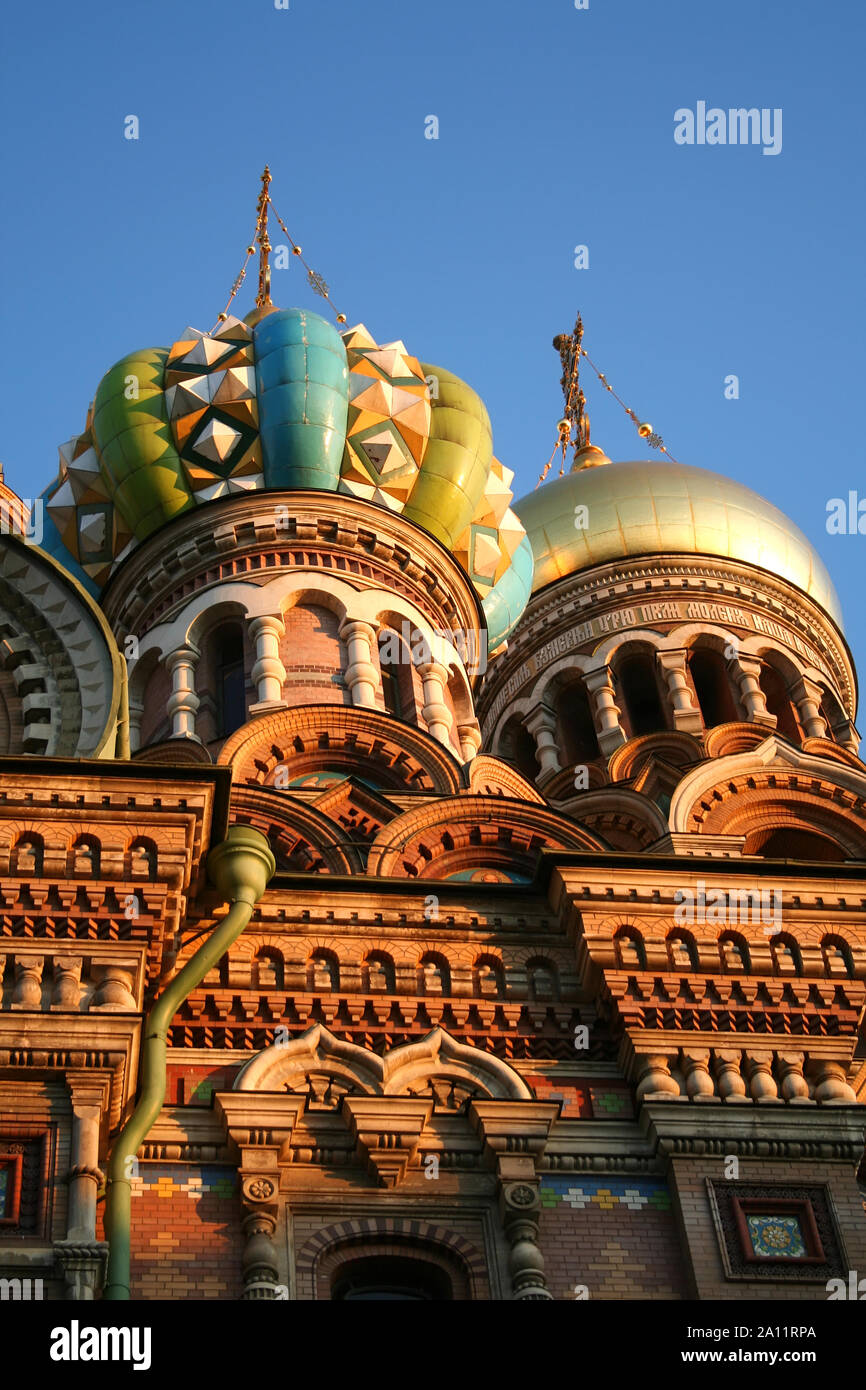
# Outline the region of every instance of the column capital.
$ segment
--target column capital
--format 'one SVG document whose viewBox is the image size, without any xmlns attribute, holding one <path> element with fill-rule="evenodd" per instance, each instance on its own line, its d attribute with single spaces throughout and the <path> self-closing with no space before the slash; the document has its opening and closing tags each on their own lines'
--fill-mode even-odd
<svg viewBox="0 0 866 1390">
<path fill-rule="evenodd" d="M 165 661 L 166 665 L 172 674 L 178 666 L 185 665 L 195 666 L 200 658 L 202 652 L 194 643 L 188 641 L 166 654 Z"/>
</svg>

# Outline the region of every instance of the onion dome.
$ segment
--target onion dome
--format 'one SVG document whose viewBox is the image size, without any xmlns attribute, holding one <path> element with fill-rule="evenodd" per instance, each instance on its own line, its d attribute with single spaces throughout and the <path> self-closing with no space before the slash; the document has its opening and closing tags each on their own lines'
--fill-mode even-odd
<svg viewBox="0 0 866 1390">
<path fill-rule="evenodd" d="M 168 347 L 137 350 L 120 360 L 100 381 L 84 432 L 61 447 L 59 476 L 44 493 L 47 545 L 97 593 L 136 545 L 191 508 L 243 491 L 317 489 L 348 494 L 400 513 L 429 532 L 458 558 L 483 602 L 492 649 L 508 636 L 529 597 L 533 559 L 523 527 L 510 506 L 512 473 L 494 457 L 490 421 L 482 400 L 467 384 L 446 370 L 419 362 L 400 341 L 379 345 L 362 325 L 342 333 L 313 311 L 269 308 L 246 322 L 228 315 L 211 334 L 190 328 Z"/>
<path fill-rule="evenodd" d="M 514 506 L 529 536 L 534 559 L 533 592 L 563 577 L 617 559 L 657 554 L 723 557 L 759 567 L 785 579 L 810 596 L 841 627 L 841 607 L 828 572 L 807 538 L 778 508 L 745 485 L 708 470 L 666 461 L 612 462 L 594 446 L 577 452 L 574 470 L 524 498 Z"/>
</svg>

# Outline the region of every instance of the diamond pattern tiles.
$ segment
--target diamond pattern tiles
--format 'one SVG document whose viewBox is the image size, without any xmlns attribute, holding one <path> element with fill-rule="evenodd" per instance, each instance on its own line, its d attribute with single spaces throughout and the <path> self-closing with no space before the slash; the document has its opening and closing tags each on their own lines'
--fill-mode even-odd
<svg viewBox="0 0 866 1390">
<path fill-rule="evenodd" d="M 469 574 L 479 593 L 484 597 L 506 572 L 525 533 L 521 523 L 509 505 L 513 495 L 510 486 L 514 473 L 493 458 L 484 493 L 471 523 L 458 540 L 454 553 L 458 561 Z"/>
<path fill-rule="evenodd" d="M 347 436 L 339 490 L 382 504 L 395 511 L 402 510 L 416 481 L 430 433 L 431 409 L 429 389 L 418 359 L 410 356 L 401 341 L 379 346 L 362 325 L 343 333 L 350 368 Z"/>
<path fill-rule="evenodd" d="M 175 444 L 195 501 L 207 501 L 234 492 L 261 488 L 264 482 L 259 441 L 255 373 L 251 331 L 242 321 L 230 316 L 213 336 L 189 328 L 170 350 L 165 373 L 166 403 Z"/>
<path fill-rule="evenodd" d="M 114 559 L 130 542 L 131 534 L 116 510 L 104 482 L 90 432 L 86 431 L 59 447 L 60 463 L 58 483 L 55 491 L 46 501 L 46 509 L 57 528 L 64 545 L 96 584 L 101 585 L 107 581 Z"/>
</svg>

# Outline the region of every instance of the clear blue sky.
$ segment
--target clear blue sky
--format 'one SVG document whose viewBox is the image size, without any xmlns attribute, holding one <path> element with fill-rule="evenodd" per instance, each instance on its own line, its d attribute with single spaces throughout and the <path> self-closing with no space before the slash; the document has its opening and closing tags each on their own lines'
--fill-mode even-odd
<svg viewBox="0 0 866 1390">
<path fill-rule="evenodd" d="M 141 4 L 47 2 L 6 10 L 1 74 L 3 123 L 4 404 L 0 450 L 11 486 L 31 497 L 55 475 L 58 444 L 79 431 L 100 377 L 125 351 L 170 343 L 188 323 L 207 329 L 222 308 L 251 232 L 260 169 L 271 162 L 275 204 L 352 324 L 362 320 L 380 341 L 402 336 L 411 352 L 465 376 L 489 404 L 497 455 L 516 472 L 518 494 L 530 490 L 553 445 L 561 398 L 552 336 L 584 312 L 585 345 L 623 397 L 661 433 L 676 458 L 743 479 L 785 509 L 818 548 L 838 585 L 854 656 L 866 673 L 866 621 L 861 600 L 866 536 L 828 536 L 826 500 L 866 486 L 863 437 L 864 6 L 856 0 L 729 0 L 727 4 L 595 0 L 581 12 L 569 0 L 437 0 L 292 0 L 284 11 L 268 0 L 154 0 Z M 774 158 L 757 147 L 675 145 L 674 110 L 704 100 L 709 106 L 783 108 L 783 148 Z M 593 436 L 615 459 L 644 456 L 631 423 L 587 381 Z M 295 268 L 274 275 L 274 300 L 320 308 Z M 139 116 L 140 140 L 123 139 L 124 117 Z M 724 377 L 739 376 L 740 400 L 724 400 Z M 576 244 L 589 246 L 589 270 L 572 266 Z M 424 139 L 425 116 L 440 119 L 439 140 Z M 245 313 L 255 296 L 252 273 L 239 303 Z"/>
</svg>

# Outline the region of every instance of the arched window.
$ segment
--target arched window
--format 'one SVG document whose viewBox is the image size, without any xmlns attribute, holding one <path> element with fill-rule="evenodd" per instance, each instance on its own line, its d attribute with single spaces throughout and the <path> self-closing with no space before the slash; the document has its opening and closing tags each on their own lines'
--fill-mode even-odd
<svg viewBox="0 0 866 1390">
<path fill-rule="evenodd" d="M 719 948 L 722 965 L 728 971 L 741 973 L 748 972 L 750 965 L 748 948 L 745 939 L 732 933 L 726 933 L 719 939 Z"/>
<path fill-rule="evenodd" d="M 541 958 L 527 962 L 527 972 L 530 998 L 535 1001 L 544 1001 L 559 1000 L 559 986 L 558 973 L 554 964 L 546 958 Z"/>
<path fill-rule="evenodd" d="M 674 932 L 667 937 L 667 947 L 670 964 L 675 969 L 689 970 L 698 968 L 699 962 L 695 941 L 686 932 Z"/>
<path fill-rule="evenodd" d="M 263 948 L 258 952 L 253 964 L 253 987 L 263 989 L 284 989 L 284 964 L 279 952 L 271 948 Z"/>
<path fill-rule="evenodd" d="M 328 952 L 321 950 L 313 953 L 310 957 L 307 964 L 307 988 L 311 991 L 319 992 L 339 989 L 339 968 L 336 959 Z"/>
<path fill-rule="evenodd" d="M 418 992 L 422 995 L 450 995 L 451 991 L 450 971 L 447 961 L 442 957 L 433 953 L 429 953 L 424 956 L 419 964 L 418 973 Z"/>
<path fill-rule="evenodd" d="M 338 1301 L 440 1301 L 454 1299 L 453 1287 L 447 1271 L 431 1261 L 390 1254 L 366 1256 L 347 1261 L 338 1267 L 332 1283 L 331 1299 Z"/>
<path fill-rule="evenodd" d="M 661 701 L 654 662 L 647 652 L 640 652 L 624 657 L 617 670 L 621 697 L 631 737 L 660 731 L 667 728 L 667 721 Z"/>
<path fill-rule="evenodd" d="M 157 864 L 157 856 L 156 845 L 150 840 L 141 838 L 132 842 L 129 851 L 130 876 L 138 878 L 146 878 L 151 881 L 156 878 Z"/>
<path fill-rule="evenodd" d="M 98 841 L 93 837 L 80 837 L 72 847 L 72 867 L 75 874 L 96 878 L 99 874 L 100 868 L 100 847 Z"/>
<path fill-rule="evenodd" d="M 774 829 L 762 829 L 747 836 L 743 849 L 743 855 L 753 855 L 776 859 L 794 859 L 802 861 L 837 862 L 847 858 L 844 848 L 831 838 L 815 831 L 794 827 L 782 827 Z"/>
<path fill-rule="evenodd" d="M 31 874 L 38 875 L 42 873 L 44 858 L 44 845 L 41 837 L 35 834 L 29 834 L 21 837 L 14 848 L 12 858 L 12 869 L 19 874 Z"/>
<path fill-rule="evenodd" d="M 501 962 L 491 957 L 482 957 L 476 963 L 473 969 L 473 985 L 475 994 L 483 997 L 502 998 L 505 993 L 503 968 Z"/>
<path fill-rule="evenodd" d="M 844 975 L 849 978 L 854 978 L 854 962 L 852 953 L 848 943 L 841 938 L 829 935 L 822 940 L 822 949 L 825 971 L 828 975 Z"/>
<path fill-rule="evenodd" d="M 802 975 L 802 960 L 799 947 L 794 939 L 786 935 L 778 934 L 771 939 L 770 945 L 774 968 L 779 974 L 788 975 Z"/>
<path fill-rule="evenodd" d="M 621 968 L 636 968 L 643 969 L 646 965 L 646 956 L 643 940 L 639 932 L 632 928 L 620 928 L 617 932 L 614 939 L 617 961 Z"/>
<path fill-rule="evenodd" d="M 404 713 L 401 689 L 399 661 L 395 658 L 399 657 L 401 650 L 400 644 L 393 641 L 394 633 L 380 632 L 379 637 L 379 651 L 383 698 L 386 711 L 398 718 L 402 718 Z"/>
<path fill-rule="evenodd" d="M 246 703 L 243 635 L 239 624 L 227 624 L 218 631 L 215 638 L 215 690 L 218 737 L 225 738 L 246 722 Z"/>
<path fill-rule="evenodd" d="M 383 992 L 391 994 L 396 993 L 395 978 L 395 970 L 393 960 L 387 954 L 380 952 L 370 953 L 364 964 L 363 975 L 363 982 L 366 992 Z"/>
<path fill-rule="evenodd" d="M 765 697 L 768 712 L 776 716 L 776 731 L 791 742 L 799 744 L 801 740 L 801 732 L 791 699 L 789 695 L 784 677 L 774 666 L 764 661 L 761 670 L 759 683 Z"/>
<path fill-rule="evenodd" d="M 705 727 L 709 729 L 723 723 L 732 722 L 739 718 L 732 692 L 727 666 L 721 652 L 701 647 L 692 651 L 689 656 L 689 669 Z"/>
<path fill-rule="evenodd" d="M 557 710 L 562 740 L 568 764 L 587 764 L 600 756 L 594 720 L 588 694 L 582 684 L 573 684 L 562 692 L 557 703 Z"/>
<path fill-rule="evenodd" d="M 528 781 L 534 783 L 540 769 L 536 756 L 536 744 L 533 736 L 516 715 L 507 724 L 500 742 L 499 753 L 501 757 L 511 762 Z"/>
</svg>

